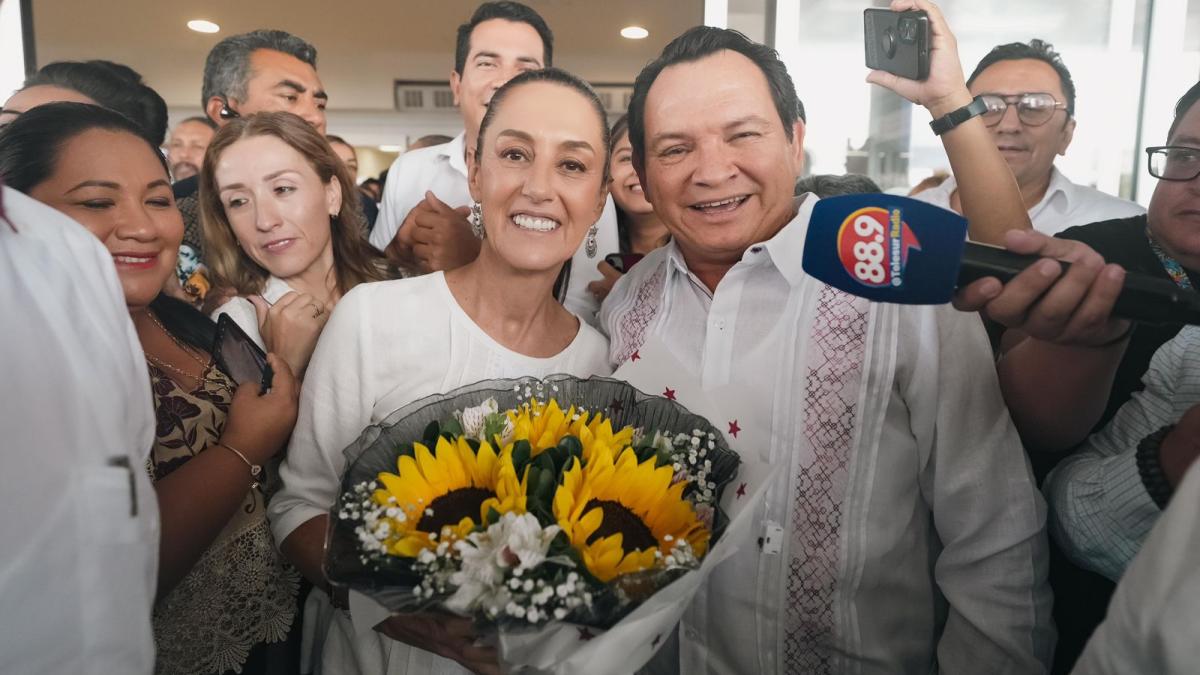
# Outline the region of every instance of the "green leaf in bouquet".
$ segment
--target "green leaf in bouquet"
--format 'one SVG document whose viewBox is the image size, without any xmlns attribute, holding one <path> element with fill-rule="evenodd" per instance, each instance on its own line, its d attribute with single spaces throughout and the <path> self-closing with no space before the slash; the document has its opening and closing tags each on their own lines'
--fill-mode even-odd
<svg viewBox="0 0 1200 675">
<path fill-rule="evenodd" d="M 440 434 L 447 437 L 447 440 L 452 440 L 464 435 L 464 431 L 460 422 L 456 419 L 452 417 L 440 423 Z"/>
<path fill-rule="evenodd" d="M 435 448 L 437 444 L 437 440 L 440 435 L 440 425 L 436 420 L 429 423 L 425 428 L 422 435 L 422 443 L 428 448 Z"/>
<path fill-rule="evenodd" d="M 583 449 L 582 444 L 578 438 L 574 436 L 565 436 L 560 441 L 558 445 L 555 449 L 558 453 L 555 458 L 556 469 L 561 472 L 570 462 L 573 458 L 582 461 Z"/>
<path fill-rule="evenodd" d="M 498 510 L 490 506 L 487 512 L 485 521 L 479 529 L 483 529 L 498 522 L 501 515 Z"/>
<path fill-rule="evenodd" d="M 531 459 L 532 455 L 532 449 L 527 440 L 518 440 L 513 446 L 512 456 L 514 468 L 518 476 L 523 474 Z"/>
<path fill-rule="evenodd" d="M 503 413 L 494 413 L 486 416 L 483 428 L 483 438 L 491 439 L 501 437 L 503 437 L 506 426 L 507 416 Z M 497 448 L 501 444 L 497 440 Z"/>
</svg>

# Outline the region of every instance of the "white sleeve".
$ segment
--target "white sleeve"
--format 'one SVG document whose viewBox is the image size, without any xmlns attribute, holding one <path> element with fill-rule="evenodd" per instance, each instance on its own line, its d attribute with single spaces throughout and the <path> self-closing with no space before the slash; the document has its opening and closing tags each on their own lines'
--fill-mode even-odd
<svg viewBox="0 0 1200 675">
<path fill-rule="evenodd" d="M 404 219 L 413 206 L 409 193 L 407 176 L 403 175 L 405 154 L 401 154 L 390 167 L 376 222 L 371 231 L 368 242 L 377 249 L 383 251 L 396 235 Z"/>
<path fill-rule="evenodd" d="M 1121 577 L 1162 512 L 1147 492 L 1136 464 L 1136 448 L 1146 436 L 1160 428 L 1177 421 L 1175 406 L 1177 384 L 1186 371 L 1184 353 L 1193 344 L 1185 333 L 1163 345 L 1154 355 L 1143 379 L 1145 389 L 1133 395 L 1106 426 L 1087 440 L 1083 450 L 1060 463 L 1046 480 L 1045 490 L 1051 505 L 1050 531 L 1066 554 L 1076 564 L 1117 581 Z"/>
<path fill-rule="evenodd" d="M 308 368 L 301 392 L 298 418 L 286 455 L 279 470 L 283 486 L 270 502 L 268 512 L 276 542 L 281 542 L 300 525 L 329 511 L 336 499 L 345 465 L 343 450 L 369 424 L 374 403 L 371 367 L 369 284 L 364 284 L 351 291 L 337 305 L 321 335 Z"/>
<path fill-rule="evenodd" d="M 934 578 L 949 607 L 937 650 L 941 672 L 1044 673 L 1049 668 L 1055 637 L 1051 614 L 1051 595 L 1048 583 L 1048 545 L 1045 533 L 1046 508 L 1001 394 L 986 333 L 977 316 L 959 313 L 948 306 L 924 310 L 925 322 L 919 327 L 901 325 L 900 331 L 918 337 L 918 358 L 913 362 L 912 383 L 902 394 L 914 418 L 933 416 L 933 428 L 920 424 L 920 443 L 932 452 L 922 476 L 921 489 L 933 513 L 933 523 L 942 545 L 934 567 Z"/>
<path fill-rule="evenodd" d="M 266 351 L 265 343 L 260 333 L 258 321 L 257 312 L 251 301 L 244 297 L 234 297 L 212 313 L 211 318 L 216 322 L 222 314 L 226 314 L 261 348 Z"/>
</svg>

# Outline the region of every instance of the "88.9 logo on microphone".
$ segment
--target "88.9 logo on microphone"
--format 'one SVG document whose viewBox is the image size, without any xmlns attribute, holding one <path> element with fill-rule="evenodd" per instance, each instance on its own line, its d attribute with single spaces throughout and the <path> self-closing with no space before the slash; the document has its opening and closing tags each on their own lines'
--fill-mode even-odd
<svg viewBox="0 0 1200 675">
<path fill-rule="evenodd" d="M 899 287 L 903 285 L 904 270 L 907 265 L 909 250 L 921 248 L 919 242 L 907 224 L 903 222 L 900 209 L 887 209 L 880 207 L 867 207 L 858 210 L 849 215 L 840 226 L 837 237 L 838 259 L 852 279 L 865 286 L 877 288 L 890 286 Z"/>
</svg>

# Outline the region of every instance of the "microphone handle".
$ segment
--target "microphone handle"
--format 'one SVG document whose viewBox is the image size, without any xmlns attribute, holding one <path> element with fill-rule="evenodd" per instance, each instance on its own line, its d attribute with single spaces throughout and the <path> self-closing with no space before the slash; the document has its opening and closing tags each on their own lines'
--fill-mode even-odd
<svg viewBox="0 0 1200 675">
<path fill-rule="evenodd" d="M 1200 325 L 1200 293 L 1182 288 L 1170 281 L 1135 272 L 1127 272 L 1123 288 L 1114 305 L 1113 314 L 1119 317 L 1143 323 L 1159 324 L 1176 323 Z M 995 277 L 1005 284 L 1023 270 L 1039 260 L 1039 256 L 1017 254 L 1002 248 L 971 242 L 966 242 L 958 278 L 959 288 L 983 277 Z M 1069 267 L 1069 263 L 1061 261 L 1064 275 Z"/>
</svg>

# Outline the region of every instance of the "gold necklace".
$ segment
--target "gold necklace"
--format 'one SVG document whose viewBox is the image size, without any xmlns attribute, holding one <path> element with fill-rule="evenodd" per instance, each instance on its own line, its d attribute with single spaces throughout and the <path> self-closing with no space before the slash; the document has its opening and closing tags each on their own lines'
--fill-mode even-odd
<svg viewBox="0 0 1200 675">
<path fill-rule="evenodd" d="M 145 358 L 160 369 L 167 369 L 190 380 L 202 381 L 208 369 L 209 364 L 197 357 L 192 350 L 183 344 L 169 332 L 152 311 L 148 310 L 147 313 L 149 317 L 162 332 L 182 351 L 201 366 L 201 374 L 197 376 L 189 373 L 178 367 L 166 361 L 153 356 L 144 350 Z"/>
</svg>

